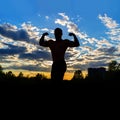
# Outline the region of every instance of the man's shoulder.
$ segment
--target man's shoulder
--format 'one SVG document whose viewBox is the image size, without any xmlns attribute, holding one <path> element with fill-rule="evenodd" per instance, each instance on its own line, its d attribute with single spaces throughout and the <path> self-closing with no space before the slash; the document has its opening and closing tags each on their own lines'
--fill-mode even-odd
<svg viewBox="0 0 120 120">
<path fill-rule="evenodd" d="M 71 40 L 66 39 L 62 40 L 67 43 L 68 42 Z"/>
<path fill-rule="evenodd" d="M 64 39 L 64 41 L 70 41 L 68 39 Z"/>
<path fill-rule="evenodd" d="M 54 41 L 51 39 L 46 42 L 50 43 L 53 43 Z"/>
<path fill-rule="evenodd" d="M 48 43 L 48 45 L 49 47 L 54 45 L 55 43 L 55 41 L 51 39 L 47 41 Z"/>
<path fill-rule="evenodd" d="M 52 42 L 54 41 L 51 39 L 47 41 Z"/>
<path fill-rule="evenodd" d="M 64 41 L 63 39 L 64 43 L 69 44 L 72 42 L 68 39 L 64 39 Z"/>
</svg>

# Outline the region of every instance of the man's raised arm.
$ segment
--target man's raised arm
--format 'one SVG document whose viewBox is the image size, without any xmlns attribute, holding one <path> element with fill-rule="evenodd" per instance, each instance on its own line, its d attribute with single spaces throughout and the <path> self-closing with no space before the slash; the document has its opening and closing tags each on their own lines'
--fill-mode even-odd
<svg viewBox="0 0 120 120">
<path fill-rule="evenodd" d="M 49 35 L 48 34 L 47 32 L 45 33 L 43 33 L 41 38 L 40 39 L 39 44 L 40 46 L 44 46 L 47 47 L 47 41 L 45 41 L 45 36 Z"/>
<path fill-rule="evenodd" d="M 71 41 L 70 43 L 70 47 L 78 47 L 80 45 L 78 39 L 74 33 L 69 33 L 69 36 L 73 36 L 74 37 L 74 41 Z"/>
</svg>

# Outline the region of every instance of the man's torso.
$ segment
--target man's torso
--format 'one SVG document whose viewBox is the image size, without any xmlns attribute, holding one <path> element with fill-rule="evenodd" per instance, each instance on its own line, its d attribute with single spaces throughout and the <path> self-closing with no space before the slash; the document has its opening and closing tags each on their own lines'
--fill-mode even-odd
<svg viewBox="0 0 120 120">
<path fill-rule="evenodd" d="M 52 55 L 53 61 L 59 61 L 64 60 L 65 50 L 66 52 L 67 46 L 68 48 L 67 41 L 66 40 L 56 41 L 50 40 L 49 43 L 49 47 L 51 51 Z"/>
</svg>

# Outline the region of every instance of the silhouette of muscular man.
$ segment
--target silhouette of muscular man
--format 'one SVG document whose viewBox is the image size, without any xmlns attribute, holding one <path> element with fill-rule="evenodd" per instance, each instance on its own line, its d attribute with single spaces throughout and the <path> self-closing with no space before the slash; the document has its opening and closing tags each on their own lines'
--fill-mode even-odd
<svg viewBox="0 0 120 120">
<path fill-rule="evenodd" d="M 66 49 L 69 47 L 77 47 L 79 46 L 79 42 L 75 34 L 73 33 L 69 33 L 69 36 L 73 36 L 74 40 L 75 41 L 71 41 L 67 39 L 63 40 L 62 39 L 62 34 L 63 34 L 61 29 L 60 28 L 56 28 L 54 31 L 55 39 L 55 41 L 51 40 L 45 41 L 45 36 L 49 35 L 48 34 L 47 32 L 45 33 L 43 33 L 42 37 L 41 37 L 39 42 L 40 46 L 49 47 L 51 51 L 52 57 L 53 62 L 51 72 L 51 80 L 55 81 L 53 82 L 58 82 L 58 83 L 62 81 L 64 76 L 65 71 L 66 73 L 66 67 L 67 69 L 66 63 L 64 58 Z"/>
</svg>

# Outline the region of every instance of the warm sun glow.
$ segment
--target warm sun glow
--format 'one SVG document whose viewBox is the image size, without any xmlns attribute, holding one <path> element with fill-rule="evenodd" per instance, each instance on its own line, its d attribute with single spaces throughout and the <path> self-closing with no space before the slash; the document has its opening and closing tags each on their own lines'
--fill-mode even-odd
<svg viewBox="0 0 120 120">
<path fill-rule="evenodd" d="M 18 70 L 20 71 L 10 70 L 10 71 L 14 72 L 12 73 L 16 75 L 14 76 L 18 76 L 21 71 L 25 77 L 32 77 L 36 76 L 37 73 L 41 74 L 48 78 L 48 79 L 52 78 L 50 77 L 51 73 L 49 72 L 45 72 L 31 71 L 24 71 L 20 70 L 22 71 Z M 64 80 L 71 80 L 74 74 L 75 73 L 70 72 L 66 72 L 64 76 Z M 4 71 L 7 72 L 9 71 Z"/>
<path fill-rule="evenodd" d="M 21 71 L 25 77 L 35 77 L 38 73 L 43 75 L 49 79 L 52 77 L 50 77 L 51 73 L 49 72 L 45 72 L 31 71 L 26 71 L 20 70 L 22 71 L 18 70 L 18 71 L 13 70 L 8 70 L 11 71 L 12 71 L 13 74 L 15 74 L 15 76 L 18 76 Z M 74 72 L 66 72 L 64 75 L 64 80 L 71 80 L 73 78 L 74 74 Z M 87 71 L 82 71 L 83 76 L 85 77 L 87 75 Z M 9 71 L 4 71 L 4 72 L 8 72 Z"/>
</svg>

